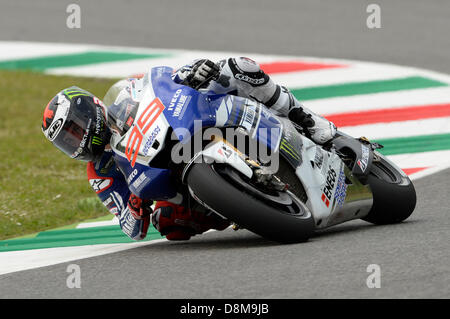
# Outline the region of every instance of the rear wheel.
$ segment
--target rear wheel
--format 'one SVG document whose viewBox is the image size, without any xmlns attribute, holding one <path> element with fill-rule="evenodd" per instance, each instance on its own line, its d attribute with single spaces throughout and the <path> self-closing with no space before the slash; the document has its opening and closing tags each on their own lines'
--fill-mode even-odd
<svg viewBox="0 0 450 319">
<path fill-rule="evenodd" d="M 188 185 L 196 198 L 221 215 L 243 227 L 265 238 L 283 243 L 304 242 L 312 235 L 315 225 L 312 215 L 304 203 L 289 191 L 278 191 L 263 189 L 252 184 L 247 178 L 228 166 L 212 165 L 201 163 L 192 167 L 187 178 Z"/>
<path fill-rule="evenodd" d="M 376 224 L 389 224 L 401 222 L 409 217 L 414 210 L 416 203 L 416 194 L 415 189 L 410 179 L 393 164 L 380 154 L 376 154 L 370 174 L 367 180 L 371 188 L 373 195 L 373 206 L 369 213 L 363 220 Z"/>
</svg>

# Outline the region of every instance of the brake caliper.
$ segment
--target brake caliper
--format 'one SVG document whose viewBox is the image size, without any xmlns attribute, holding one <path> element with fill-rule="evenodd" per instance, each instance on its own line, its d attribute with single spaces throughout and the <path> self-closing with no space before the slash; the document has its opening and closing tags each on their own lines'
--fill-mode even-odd
<svg viewBox="0 0 450 319">
<path fill-rule="evenodd" d="M 255 170 L 254 173 L 254 179 L 255 183 L 260 184 L 267 188 L 282 192 L 285 191 L 289 188 L 288 184 L 284 183 L 266 167 L 262 166 L 261 167 Z"/>
</svg>

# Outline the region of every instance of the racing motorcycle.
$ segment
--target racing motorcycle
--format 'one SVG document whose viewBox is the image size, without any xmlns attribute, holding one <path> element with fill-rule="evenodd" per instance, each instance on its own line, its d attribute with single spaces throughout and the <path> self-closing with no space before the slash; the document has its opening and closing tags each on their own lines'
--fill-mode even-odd
<svg viewBox="0 0 450 319">
<path fill-rule="evenodd" d="M 392 162 L 377 151 L 382 146 L 365 138 L 354 138 L 339 131 L 333 140 L 325 145 L 317 145 L 298 127 L 286 118 L 276 115 L 258 101 L 231 95 L 218 94 L 178 84 L 172 80 L 172 67 L 155 67 L 142 77 L 128 80 L 125 88 L 129 94 L 123 96 L 112 88 L 106 95 L 104 101 L 108 108 L 108 120 L 113 130 L 111 145 L 116 163 L 126 177 L 131 191 L 141 198 L 164 200 L 211 212 L 231 222 L 234 229 L 243 228 L 271 240 L 286 243 L 306 241 L 315 231 L 355 219 L 361 219 L 376 224 L 398 223 L 409 217 L 415 208 L 416 196 L 414 186 L 405 173 Z"/>
</svg>

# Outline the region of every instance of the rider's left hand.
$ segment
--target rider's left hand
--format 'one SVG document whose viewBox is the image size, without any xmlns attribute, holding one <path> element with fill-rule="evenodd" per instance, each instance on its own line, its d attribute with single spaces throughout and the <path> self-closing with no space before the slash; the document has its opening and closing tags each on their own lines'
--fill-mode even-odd
<svg viewBox="0 0 450 319">
<path fill-rule="evenodd" d="M 220 70 L 219 66 L 212 61 L 207 59 L 203 59 L 198 61 L 193 65 L 189 75 L 186 78 L 183 84 L 187 85 L 191 87 L 196 88 L 202 83 L 207 84 L 210 80 L 214 80 L 218 78 L 220 74 Z"/>
</svg>

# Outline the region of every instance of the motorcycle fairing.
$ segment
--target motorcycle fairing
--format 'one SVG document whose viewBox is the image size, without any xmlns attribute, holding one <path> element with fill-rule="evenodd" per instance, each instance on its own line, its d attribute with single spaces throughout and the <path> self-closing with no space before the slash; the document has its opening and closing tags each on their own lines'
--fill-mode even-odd
<svg viewBox="0 0 450 319">
<path fill-rule="evenodd" d="M 123 135 L 113 134 L 111 141 L 111 145 L 115 153 L 114 157 L 120 169 L 127 180 L 131 192 L 142 198 L 158 199 L 163 200 L 173 198 L 176 194 L 176 188 L 169 169 L 153 167 L 149 165 L 151 161 L 165 147 L 165 141 L 171 125 L 180 127 L 184 124 L 171 119 L 173 109 L 168 109 L 173 105 L 172 101 L 174 93 L 181 88 L 180 97 L 182 92 L 191 90 L 187 87 L 175 84 L 170 78 L 171 68 L 161 67 L 152 69 L 143 79 L 149 83 L 143 89 L 136 116 L 131 126 Z M 191 104 L 196 100 L 192 99 L 186 103 Z M 155 93 L 154 87 L 160 87 Z"/>
<path fill-rule="evenodd" d="M 359 181 L 345 165 L 339 156 L 333 151 L 327 151 L 306 137 L 298 133 L 288 119 L 278 118 L 284 125 L 284 136 L 287 136 L 290 145 L 295 145 L 297 152 L 293 154 L 290 148 L 287 155 L 291 159 L 286 158 L 295 170 L 296 174 L 302 183 L 306 192 L 308 200 L 306 204 L 313 214 L 317 228 L 324 228 L 347 220 L 364 217 L 369 211 L 372 205 L 372 194 L 369 187 L 360 183 Z M 296 161 L 297 154 L 301 154 L 300 161 Z M 280 145 L 280 151 L 284 148 Z"/>
<path fill-rule="evenodd" d="M 300 180 L 309 182 L 304 184 L 308 197 L 308 204 L 316 220 L 320 220 L 323 227 L 329 225 L 332 219 L 339 220 L 338 215 L 347 201 L 347 194 L 350 187 L 342 183 L 345 173 L 343 163 L 335 153 L 325 151 L 310 140 L 297 132 L 288 119 L 275 116 L 261 104 L 252 100 L 236 96 L 201 93 L 189 87 L 177 84 L 171 79 L 172 69 L 167 67 L 158 67 L 151 70 L 146 76 L 148 83 L 143 90 L 135 120 L 124 135 L 114 134 L 111 144 L 115 153 L 115 160 L 127 180 L 130 190 L 141 198 L 160 199 L 169 199 L 176 196 L 176 188 L 169 169 L 151 167 L 151 161 L 164 147 L 166 136 L 172 127 L 178 139 L 186 144 L 197 131 L 207 127 L 242 127 L 254 138 L 270 148 L 274 152 L 278 151 L 293 165 Z M 332 185 L 327 187 L 327 177 Z"/>
<path fill-rule="evenodd" d="M 215 115 L 210 103 L 210 101 L 224 96 L 222 95 L 217 96 L 213 95 L 203 94 L 190 87 L 178 84 L 173 81 L 171 77 L 174 69 L 167 67 L 158 67 L 152 69 L 150 73 L 151 75 L 151 87 L 155 97 L 159 98 L 165 107 L 164 112 L 164 116 L 168 123 L 173 129 L 180 142 L 185 143 L 201 129 L 207 127 L 213 127 L 215 124 Z"/>
<path fill-rule="evenodd" d="M 343 136 L 339 136 L 333 140 L 333 144 L 337 150 L 343 153 L 352 152 L 355 158 L 355 162 L 352 168 L 352 174 L 359 177 L 360 179 L 364 180 L 369 173 L 371 169 L 367 169 L 372 165 L 373 157 L 373 151 L 369 143 L 365 144 L 351 137 Z"/>
<path fill-rule="evenodd" d="M 134 121 L 129 128 L 123 135 L 113 134 L 111 145 L 115 153 L 115 158 L 122 173 L 126 176 L 130 190 L 140 198 L 163 199 L 170 199 L 176 195 L 174 182 L 170 179 L 170 169 L 151 167 L 151 162 L 165 146 L 166 136 L 172 128 L 177 139 L 182 143 L 186 143 L 200 130 L 206 127 L 223 126 L 241 126 L 268 145 L 273 148 L 278 147 L 283 125 L 266 111 L 262 112 L 262 105 L 251 100 L 234 96 L 201 93 L 189 87 L 175 83 L 171 78 L 172 69 L 168 67 L 155 67 L 142 80 L 148 83 L 140 93 L 141 97 Z M 219 110 L 221 105 L 227 107 L 227 117 L 224 123 Z M 272 130 L 271 134 L 265 134 L 265 130 Z M 257 128 L 263 128 L 258 133 Z"/>
<path fill-rule="evenodd" d="M 276 152 L 280 145 L 283 129 L 283 125 L 263 104 L 246 98 L 229 95 L 217 96 L 209 103 L 215 111 L 215 127 L 241 127 L 247 132 L 249 136 L 263 145 L 268 146 L 272 152 Z"/>
</svg>

